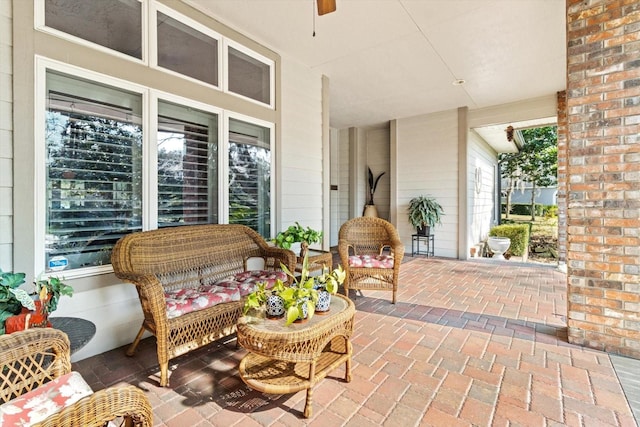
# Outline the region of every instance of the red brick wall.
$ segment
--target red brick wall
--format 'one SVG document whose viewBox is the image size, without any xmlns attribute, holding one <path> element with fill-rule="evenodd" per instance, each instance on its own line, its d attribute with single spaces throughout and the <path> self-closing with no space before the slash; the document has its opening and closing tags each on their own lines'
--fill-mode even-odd
<svg viewBox="0 0 640 427">
<path fill-rule="evenodd" d="M 625 355 L 640 358 L 640 80 L 640 2 L 634 0 L 567 0 L 567 109 L 568 115 L 567 160 L 567 207 L 568 333 L 570 342 Z"/>
<path fill-rule="evenodd" d="M 557 92 L 557 136 L 558 158 L 558 168 L 557 172 L 558 178 L 557 204 L 558 208 L 558 261 L 563 264 L 566 264 L 567 242 L 567 161 L 567 134 L 568 130 L 567 111 L 567 96 L 566 91 Z"/>
</svg>

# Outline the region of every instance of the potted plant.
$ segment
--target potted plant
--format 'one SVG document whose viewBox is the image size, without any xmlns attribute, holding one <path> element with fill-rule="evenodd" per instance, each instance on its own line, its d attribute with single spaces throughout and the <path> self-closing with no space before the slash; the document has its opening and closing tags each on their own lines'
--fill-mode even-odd
<svg viewBox="0 0 640 427">
<path fill-rule="evenodd" d="M 48 315 L 57 309 L 59 298 L 63 295 L 72 296 L 74 289 L 57 277 L 39 278 L 34 282 L 35 293 L 30 294 L 25 290 L 18 287 L 25 282 L 25 273 L 9 273 L 0 271 L 0 333 L 8 333 L 34 326 L 49 326 Z"/>
<path fill-rule="evenodd" d="M 41 275 L 35 282 L 36 292 L 39 296 L 39 300 L 41 304 L 43 312 L 48 315 L 57 309 L 58 303 L 61 296 L 67 296 L 71 297 L 73 294 L 73 289 L 71 286 L 64 283 L 59 278 L 55 277 L 42 278 Z"/>
<path fill-rule="evenodd" d="M 284 291 L 285 287 L 284 283 L 278 279 L 272 288 L 268 289 L 266 287 L 266 283 L 258 283 L 254 291 L 250 293 L 245 301 L 244 310 L 245 315 L 252 309 L 257 309 L 264 306 L 266 307 L 266 314 L 268 318 L 278 318 L 284 316 L 284 301 L 280 295 L 281 292 Z"/>
<path fill-rule="evenodd" d="M 385 172 L 380 173 L 375 179 L 372 171 L 370 167 L 368 167 L 368 191 L 369 197 L 363 211 L 363 216 L 378 217 L 377 210 L 374 203 L 374 195 L 378 184 L 381 178 L 385 173 Z"/>
<path fill-rule="evenodd" d="M 288 325 L 294 322 L 312 318 L 314 314 L 328 311 L 330 303 L 330 297 L 337 292 L 339 286 L 344 282 L 346 274 L 340 265 L 330 273 L 326 268 L 320 276 L 309 276 L 308 257 L 304 256 L 301 276 L 297 277 L 285 266 L 280 266 L 293 280 L 293 285 L 287 286 L 278 279 L 272 289 L 267 289 L 264 283 L 258 284 L 253 292 L 248 295 L 244 307 L 245 315 L 252 309 L 259 309 L 265 306 L 265 312 L 268 318 L 278 317 L 286 313 L 286 324 Z"/>
<path fill-rule="evenodd" d="M 435 199 L 427 196 L 418 196 L 411 199 L 409 203 L 408 210 L 409 221 L 417 230 L 417 234 L 426 236 L 430 234 L 430 228 L 438 224 L 441 224 L 441 217 L 443 214 L 443 208 Z"/>
<path fill-rule="evenodd" d="M 0 268 L 0 334 L 5 334 L 5 322 L 10 317 L 20 313 L 23 307 L 32 310 L 36 309 L 34 301 L 28 293 L 19 287 L 25 282 L 25 273 L 17 273 L 3 272 Z"/>
<path fill-rule="evenodd" d="M 304 258 L 307 252 L 309 245 L 319 242 L 323 234 L 321 231 L 317 231 L 308 227 L 304 228 L 296 221 L 295 225 L 291 225 L 284 231 L 279 233 L 274 240 L 276 246 L 286 249 L 291 249 L 293 243 L 301 243 L 300 257 Z"/>
</svg>

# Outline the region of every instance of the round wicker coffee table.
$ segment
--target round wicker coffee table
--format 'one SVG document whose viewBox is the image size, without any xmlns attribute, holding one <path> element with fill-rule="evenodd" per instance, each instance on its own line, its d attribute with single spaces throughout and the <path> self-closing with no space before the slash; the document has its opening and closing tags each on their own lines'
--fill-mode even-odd
<svg viewBox="0 0 640 427">
<path fill-rule="evenodd" d="M 252 313 L 239 319 L 237 329 L 238 343 L 250 352 L 240 361 L 239 372 L 242 379 L 251 389 L 270 394 L 288 394 L 307 389 L 304 418 L 312 416 L 312 388 L 329 373 L 345 362 L 345 381 L 351 382 L 351 364 L 352 346 L 349 340 L 353 330 L 355 308 L 352 301 L 340 295 L 333 295 L 329 313 L 325 315 L 314 315 L 312 319 L 302 323 L 285 326 L 284 319 L 266 319 L 263 312 Z"/>
</svg>

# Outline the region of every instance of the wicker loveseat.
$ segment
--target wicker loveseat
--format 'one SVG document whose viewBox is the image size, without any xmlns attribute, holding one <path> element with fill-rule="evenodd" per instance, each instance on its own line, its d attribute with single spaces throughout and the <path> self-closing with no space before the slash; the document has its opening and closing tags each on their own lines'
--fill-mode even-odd
<svg viewBox="0 0 640 427">
<path fill-rule="evenodd" d="M 0 389 L 0 425 L 27 425 L 57 427 L 86 427 L 112 425 L 114 420 L 119 424 L 121 420 L 128 426 L 152 427 L 153 423 L 151 406 L 143 391 L 132 385 L 111 387 L 93 392 L 79 374 L 71 371 L 69 339 L 64 332 L 51 328 L 33 328 L 0 336 Z"/>
<path fill-rule="evenodd" d="M 258 233 L 244 225 L 220 224 L 181 226 L 134 233 L 125 236 L 118 241 L 112 253 L 112 263 L 115 274 L 120 278 L 136 285 L 144 316 L 142 327 L 126 354 L 132 356 L 145 330 L 149 331 L 156 336 L 158 359 L 161 373 L 160 386 L 168 386 L 168 362 L 173 358 L 235 332 L 236 323 L 242 312 L 245 297 L 257 282 L 271 280 L 275 275 L 287 279 L 280 267 L 281 263 L 294 272 L 296 258 L 293 252 L 268 245 Z M 184 293 L 202 292 L 203 288 L 209 295 L 223 296 L 222 302 L 205 308 L 199 308 L 176 316 L 168 302 L 169 297 Z M 265 271 L 247 273 L 245 266 L 249 258 L 263 258 Z M 229 299 L 229 292 L 235 292 L 236 287 L 243 292 L 234 294 Z"/>
</svg>

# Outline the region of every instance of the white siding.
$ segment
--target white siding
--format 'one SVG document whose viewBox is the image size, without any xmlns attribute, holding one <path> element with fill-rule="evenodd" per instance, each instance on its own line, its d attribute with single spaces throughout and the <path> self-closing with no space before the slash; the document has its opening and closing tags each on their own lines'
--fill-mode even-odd
<svg viewBox="0 0 640 427">
<path fill-rule="evenodd" d="M 389 127 L 380 129 L 371 129 L 366 132 L 366 140 L 367 166 L 371 168 L 375 179 L 380 173 L 385 172 L 378 184 L 374 197 L 374 201 L 380 218 L 389 220 L 390 190 L 390 165 L 389 161 L 390 147 L 390 140 Z M 368 191 L 366 195 L 368 200 Z"/>
<path fill-rule="evenodd" d="M 13 242 L 12 222 L 13 212 L 13 149 L 12 145 L 13 137 L 13 125 L 12 100 L 13 96 L 12 83 L 12 70 L 13 66 L 12 55 L 12 0 L 0 0 L 0 202 L 0 269 L 10 272 L 13 268 L 12 246 Z"/>
<path fill-rule="evenodd" d="M 490 228 L 497 223 L 495 208 L 496 203 L 497 163 L 497 155 L 479 135 L 472 131 L 468 135 L 468 147 L 467 164 L 468 176 L 467 195 L 469 222 L 466 252 L 463 257 L 469 256 L 471 247 L 486 239 Z"/>
<path fill-rule="evenodd" d="M 397 214 L 398 221 L 397 228 L 409 255 L 411 250 L 411 236 L 415 231 L 408 221 L 407 209 L 410 199 L 416 196 L 425 195 L 433 197 L 443 206 L 444 214 L 442 220 L 443 226 L 435 226 L 435 256 L 458 257 L 458 120 L 457 109 L 432 114 L 397 120 L 397 149 Z"/>
<path fill-rule="evenodd" d="M 297 221 L 303 226 L 309 226 L 318 230 L 323 230 L 323 189 L 329 187 L 329 183 L 323 183 L 322 115 L 322 76 L 295 62 L 282 58 L 282 129 L 280 145 L 281 197 L 280 216 L 282 230 Z"/>
</svg>

